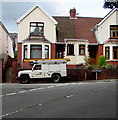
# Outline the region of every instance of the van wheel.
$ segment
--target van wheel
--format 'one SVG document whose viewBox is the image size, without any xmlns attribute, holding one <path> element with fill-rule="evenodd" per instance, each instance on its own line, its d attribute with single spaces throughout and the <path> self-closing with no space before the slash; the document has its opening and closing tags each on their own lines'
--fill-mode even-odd
<svg viewBox="0 0 118 120">
<path fill-rule="evenodd" d="M 52 82 L 57 83 L 60 81 L 61 77 L 60 75 L 56 74 L 55 74 L 51 77 L 52 81 Z"/>
<path fill-rule="evenodd" d="M 22 75 L 21 77 L 20 75 L 20 83 L 25 84 L 29 83 L 30 82 L 29 78 L 30 77 L 26 75 Z"/>
</svg>

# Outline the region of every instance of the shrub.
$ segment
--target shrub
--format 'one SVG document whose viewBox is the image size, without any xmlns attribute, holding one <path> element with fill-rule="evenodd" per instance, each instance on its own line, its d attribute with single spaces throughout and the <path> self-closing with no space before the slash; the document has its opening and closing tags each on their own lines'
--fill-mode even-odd
<svg viewBox="0 0 118 120">
<path fill-rule="evenodd" d="M 14 58 L 17 58 L 17 51 L 15 51 L 14 54 Z"/>
<path fill-rule="evenodd" d="M 104 56 L 100 56 L 99 61 L 98 62 L 99 66 L 106 66 L 107 63 Z"/>
</svg>

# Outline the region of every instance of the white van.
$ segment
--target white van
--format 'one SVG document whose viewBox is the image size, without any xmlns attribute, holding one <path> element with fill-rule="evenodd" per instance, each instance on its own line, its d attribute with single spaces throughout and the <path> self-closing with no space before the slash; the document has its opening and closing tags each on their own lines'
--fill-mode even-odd
<svg viewBox="0 0 118 120">
<path fill-rule="evenodd" d="M 67 60 L 42 60 L 38 61 L 32 61 L 32 65 L 33 64 L 32 70 L 27 70 L 19 71 L 18 73 L 18 77 L 21 83 L 25 84 L 30 82 L 30 79 L 34 79 L 47 78 L 51 78 L 52 81 L 57 83 L 58 82 L 62 79 L 60 78 L 66 77 L 67 75 L 67 71 L 66 66 Z"/>
</svg>

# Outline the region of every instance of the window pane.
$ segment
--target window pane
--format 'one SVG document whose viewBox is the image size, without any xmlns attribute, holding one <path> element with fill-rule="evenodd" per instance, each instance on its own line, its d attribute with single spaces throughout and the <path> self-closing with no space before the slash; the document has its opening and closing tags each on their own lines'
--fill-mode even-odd
<svg viewBox="0 0 118 120">
<path fill-rule="evenodd" d="M 41 65 L 36 65 L 34 69 L 35 70 L 41 70 Z"/>
<path fill-rule="evenodd" d="M 85 55 L 85 45 L 79 45 L 79 55 Z"/>
<path fill-rule="evenodd" d="M 44 24 L 42 23 L 38 23 L 38 26 L 44 26 Z"/>
<path fill-rule="evenodd" d="M 116 37 L 118 37 L 118 29 L 116 32 Z"/>
<path fill-rule="evenodd" d="M 31 23 L 31 26 L 36 26 L 36 23 Z"/>
<path fill-rule="evenodd" d="M 24 59 L 28 58 L 27 57 L 28 52 L 27 49 L 27 45 L 24 45 Z"/>
<path fill-rule="evenodd" d="M 42 46 L 40 45 L 31 45 L 31 58 L 37 58 L 41 59 L 42 57 Z"/>
<path fill-rule="evenodd" d="M 113 59 L 118 59 L 118 47 L 116 46 L 114 47 L 113 48 Z"/>
<path fill-rule="evenodd" d="M 48 59 L 49 57 L 49 46 L 47 45 L 45 45 L 45 58 Z"/>
<path fill-rule="evenodd" d="M 118 30 L 118 25 L 110 25 L 110 37 L 118 37 L 118 32 L 117 34 Z"/>
<path fill-rule="evenodd" d="M 67 55 L 74 55 L 74 45 L 72 44 L 68 44 L 67 47 Z"/>
<path fill-rule="evenodd" d="M 105 58 L 108 59 L 110 58 L 110 48 L 109 47 L 105 47 Z"/>
</svg>

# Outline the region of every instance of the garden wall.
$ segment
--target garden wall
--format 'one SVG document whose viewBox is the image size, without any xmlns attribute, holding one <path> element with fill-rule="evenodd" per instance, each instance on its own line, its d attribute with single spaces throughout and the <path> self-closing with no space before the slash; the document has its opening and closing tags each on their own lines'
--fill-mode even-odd
<svg viewBox="0 0 118 120">
<path fill-rule="evenodd" d="M 83 69 L 68 69 L 67 72 L 68 77 L 67 75 L 67 81 L 77 81 L 92 80 L 96 80 L 96 73 L 91 70 L 85 69 L 87 70 Z M 102 71 L 97 73 L 97 78 L 98 80 L 109 79 L 118 79 L 118 69 L 113 69 L 115 70 L 102 70 Z"/>
<path fill-rule="evenodd" d="M 67 69 L 67 80 L 66 80 L 67 82 L 78 81 L 92 80 L 96 80 L 96 74 L 94 71 L 93 73 L 91 69 Z M 97 74 L 98 80 L 109 79 L 118 79 L 118 68 L 114 69 L 106 70 L 103 70 Z M 15 83 L 20 81 L 16 80 L 18 70 L 17 67 L 17 60 L 14 59 L 12 62 L 12 78 L 11 83 Z"/>
</svg>

